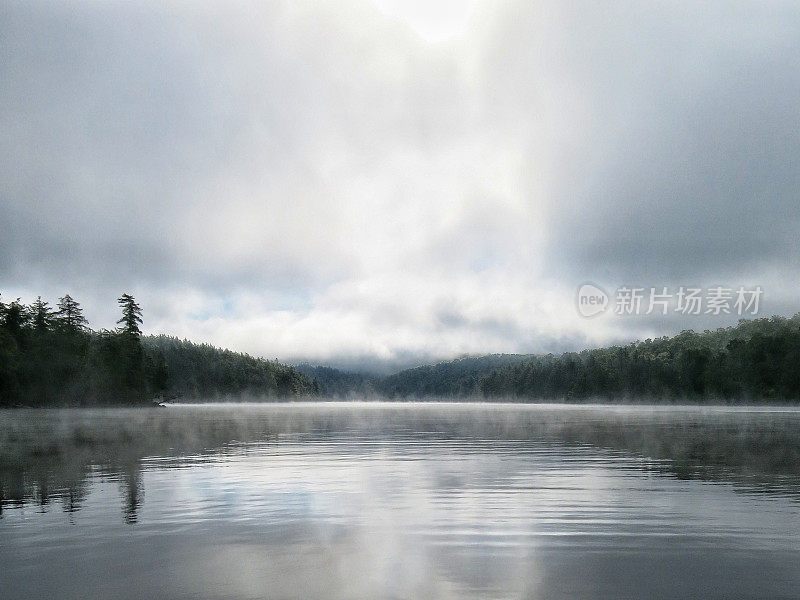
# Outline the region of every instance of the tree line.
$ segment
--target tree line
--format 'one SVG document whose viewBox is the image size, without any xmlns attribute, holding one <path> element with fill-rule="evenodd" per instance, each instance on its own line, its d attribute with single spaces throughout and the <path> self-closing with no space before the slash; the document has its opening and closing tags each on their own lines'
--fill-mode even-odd
<svg viewBox="0 0 800 600">
<path fill-rule="evenodd" d="M 118 300 L 122 314 L 116 330 L 91 331 L 79 302 L 67 294 L 59 299 L 55 308 L 39 297 L 29 307 L 17 299 L 7 304 L 0 299 L 0 405 L 11 406 L 20 404 L 37 406 L 71 404 L 132 403 L 144 400 L 164 387 L 165 375 L 143 350 L 140 341 L 141 308 L 130 294 L 123 294 Z"/>
<path fill-rule="evenodd" d="M 478 383 L 478 392 L 487 397 L 561 398 L 566 400 L 594 398 L 611 399 L 641 399 L 702 401 L 727 400 L 754 402 L 800 400 L 800 313 L 791 318 L 775 317 L 753 320 L 743 320 L 736 326 L 700 333 L 685 331 L 676 336 L 652 339 L 620 346 L 538 357 L 488 373 Z"/>
<path fill-rule="evenodd" d="M 0 406 L 49 406 L 127 404 L 147 403 L 156 398 L 187 398 L 200 399 L 244 394 L 278 396 L 314 393 L 314 382 L 290 367 L 240 354 L 162 336 L 152 338 L 141 336 L 142 310 L 132 295 L 125 293 L 118 299 L 121 315 L 114 330 L 91 330 L 80 304 L 68 294 L 60 298 L 54 308 L 40 297 L 28 306 L 17 299 L 6 304 L 0 297 Z"/>
<path fill-rule="evenodd" d="M 508 354 L 494 354 L 482 356 L 463 357 L 430 365 L 425 365 L 408 369 L 382 378 L 378 383 L 377 388 L 390 397 L 409 395 L 416 395 L 422 397 L 451 396 L 468 396 L 475 395 L 480 380 L 485 374 L 508 365 L 521 362 L 532 356 L 530 355 Z"/>
<path fill-rule="evenodd" d="M 800 313 L 790 318 L 778 317 L 739 321 L 738 325 L 705 332 L 684 331 L 675 336 L 558 355 L 500 355 L 466 358 L 405 370 L 375 382 L 375 389 L 392 397 L 481 397 L 487 399 L 585 401 L 596 399 L 612 401 L 627 400 L 708 402 L 713 401 L 800 401 Z"/>
<path fill-rule="evenodd" d="M 146 353 L 166 365 L 167 384 L 164 394 L 167 399 L 178 398 L 185 400 L 227 399 L 231 398 L 286 397 L 316 395 L 320 392 L 318 384 L 294 367 L 205 344 L 199 344 L 164 335 L 142 337 L 142 343 Z"/>
<path fill-rule="evenodd" d="M 382 395 L 390 397 L 479 397 L 497 399 L 585 401 L 590 400 L 741 401 L 800 400 L 800 315 L 740 321 L 736 326 L 698 333 L 687 330 L 675 336 L 558 355 L 495 355 L 468 357 L 410 369 L 384 377 L 356 375 L 328 368 L 305 365 L 296 368 L 259 358 L 167 336 L 142 336 L 142 309 L 129 293 L 118 298 L 121 315 L 114 330 L 91 331 L 80 304 L 69 295 L 61 297 L 54 308 L 40 298 L 28 306 L 18 299 L 6 304 L 0 298 L 0 406 L 98 405 L 143 403 L 155 398 L 193 400 L 331 395 Z"/>
</svg>

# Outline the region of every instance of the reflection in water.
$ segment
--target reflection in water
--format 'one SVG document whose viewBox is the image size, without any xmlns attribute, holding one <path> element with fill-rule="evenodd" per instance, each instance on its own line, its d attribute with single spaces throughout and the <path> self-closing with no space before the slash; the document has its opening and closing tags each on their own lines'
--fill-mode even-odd
<svg viewBox="0 0 800 600">
<path fill-rule="evenodd" d="M 137 522 L 137 512 L 142 502 L 143 494 L 143 486 L 139 462 L 126 464 L 121 473 L 121 482 L 124 492 L 124 518 L 126 523 L 132 524 Z"/>
<path fill-rule="evenodd" d="M 77 511 L 86 497 L 86 484 L 95 471 L 119 481 L 124 493 L 126 520 L 135 521 L 142 494 L 141 464 L 144 457 L 161 457 L 160 465 L 178 466 L 253 444 L 269 444 L 291 439 L 310 441 L 351 439 L 364 449 L 364 442 L 411 438 L 414 442 L 456 440 L 474 443 L 487 442 L 542 441 L 626 452 L 651 459 L 638 465 L 644 471 L 654 470 L 684 479 L 726 480 L 750 486 L 751 490 L 800 496 L 800 412 L 790 409 L 746 409 L 637 407 L 402 404 L 353 404 L 343 405 L 237 405 L 175 406 L 171 409 L 0 411 L 0 509 L 32 502 L 45 508 L 53 498 L 62 500 L 64 511 Z"/>
<path fill-rule="evenodd" d="M 168 409 L 0 411 L 0 583 L 10 598 L 48 597 L 57 589 L 62 597 L 280 598 L 687 597 L 789 597 L 800 583 L 795 567 L 800 555 L 800 411 L 789 409 L 711 409 L 643 407 L 326 403 L 316 404 L 174 406 Z"/>
</svg>

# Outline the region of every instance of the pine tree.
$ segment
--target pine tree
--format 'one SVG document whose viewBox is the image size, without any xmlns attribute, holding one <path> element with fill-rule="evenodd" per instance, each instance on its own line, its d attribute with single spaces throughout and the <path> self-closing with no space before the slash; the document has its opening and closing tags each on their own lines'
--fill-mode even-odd
<svg viewBox="0 0 800 600">
<path fill-rule="evenodd" d="M 36 301 L 31 306 L 31 310 L 34 330 L 38 333 L 41 333 L 49 329 L 52 324 L 53 318 L 53 313 L 48 302 L 42 301 L 41 296 L 38 296 Z"/>
<path fill-rule="evenodd" d="M 4 307 L 3 316 L 3 323 L 8 331 L 18 340 L 22 337 L 23 331 L 27 326 L 30 320 L 30 315 L 26 306 L 18 298 Z"/>
<path fill-rule="evenodd" d="M 58 305 L 58 310 L 56 313 L 56 320 L 58 325 L 65 330 L 69 332 L 84 331 L 87 327 L 88 323 L 84 316 L 80 304 L 73 299 L 68 293 L 65 296 L 59 299 Z"/>
<path fill-rule="evenodd" d="M 142 311 L 140 307 L 135 301 L 134 297 L 129 294 L 123 294 L 118 300 L 119 305 L 122 307 L 123 317 L 116 322 L 122 325 L 121 332 L 138 338 L 142 334 L 139 326 L 142 322 Z"/>
</svg>

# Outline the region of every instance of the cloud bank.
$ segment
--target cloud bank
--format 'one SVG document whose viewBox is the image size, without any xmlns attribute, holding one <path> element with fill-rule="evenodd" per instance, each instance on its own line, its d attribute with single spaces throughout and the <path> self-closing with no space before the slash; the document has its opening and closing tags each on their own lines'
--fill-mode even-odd
<svg viewBox="0 0 800 600">
<path fill-rule="evenodd" d="M 575 290 L 587 280 L 604 286 L 761 285 L 765 290 L 762 313 L 793 314 L 798 299 L 800 99 L 800 7 L 790 2 L 633 3 L 409 2 L 354 0 L 345 2 L 183 3 L 4 2 L 0 30 L 0 290 L 4 298 L 71 295 L 82 301 L 94 326 L 113 326 L 118 293 L 130 290 L 145 307 L 145 331 L 174 334 L 273 358 L 357 365 L 371 360 L 394 366 L 465 353 L 555 351 L 732 323 L 735 317 L 649 317 L 581 319 L 575 309 Z"/>
</svg>

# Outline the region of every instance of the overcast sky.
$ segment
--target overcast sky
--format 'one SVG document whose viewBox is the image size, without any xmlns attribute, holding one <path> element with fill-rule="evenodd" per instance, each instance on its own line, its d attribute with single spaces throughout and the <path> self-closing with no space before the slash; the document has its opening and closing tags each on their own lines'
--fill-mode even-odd
<svg viewBox="0 0 800 600">
<path fill-rule="evenodd" d="M 559 351 L 736 323 L 738 315 L 580 316 L 576 309 L 575 291 L 588 280 L 612 293 L 621 286 L 762 286 L 761 315 L 796 313 L 800 288 L 800 5 L 796 2 L 562 2 L 455 0 L 339 0 L 327 2 L 1 2 L 0 9 L 0 290 L 3 299 L 56 299 L 67 291 L 82 303 L 94 328 L 115 326 L 118 294 L 132 292 L 144 307 L 145 332 L 171 334 L 282 360 L 395 366 L 466 353 Z"/>
</svg>

